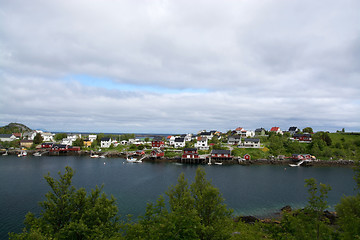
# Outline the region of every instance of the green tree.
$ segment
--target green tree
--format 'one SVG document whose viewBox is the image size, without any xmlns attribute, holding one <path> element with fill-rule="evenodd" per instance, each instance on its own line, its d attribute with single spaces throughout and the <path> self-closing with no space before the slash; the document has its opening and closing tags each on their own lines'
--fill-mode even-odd
<svg viewBox="0 0 360 240">
<path fill-rule="evenodd" d="M 357 161 L 354 168 L 354 179 L 356 183 L 356 190 L 359 192 L 354 196 L 343 196 L 339 204 L 335 207 L 338 217 L 338 224 L 340 227 L 340 233 L 341 239 L 351 240 L 354 239 L 360 239 L 360 162 Z"/>
<path fill-rule="evenodd" d="M 205 172 L 203 168 L 198 168 L 196 172 L 195 181 L 191 185 L 190 189 L 195 201 L 194 200 L 194 205 L 200 219 L 202 227 L 200 233 L 199 232 L 200 239 L 226 239 L 230 237 L 230 228 L 232 225 L 232 221 L 231 217 L 232 211 L 227 209 L 223 199 L 218 189 L 212 186 L 211 182 L 207 181 L 205 177 Z"/>
<path fill-rule="evenodd" d="M 185 178 L 183 173 L 178 177 L 178 182 L 175 186 L 171 186 L 166 193 L 169 199 L 168 204 L 165 204 L 165 198 L 161 195 L 155 204 L 148 204 L 145 215 L 141 217 L 138 223 L 127 225 L 126 235 L 126 239 L 206 239 L 229 239 L 231 235 L 232 224 L 231 211 L 227 209 L 223 202 L 224 200 L 217 189 L 210 184 L 205 178 L 205 173 L 203 169 L 198 168 L 196 174 L 195 181 L 189 186 Z M 168 210 L 165 205 L 169 206 Z"/>
<path fill-rule="evenodd" d="M 82 138 L 78 138 L 73 142 L 73 146 L 78 146 L 82 148 L 84 145 L 84 140 Z"/>
<path fill-rule="evenodd" d="M 310 127 L 305 127 L 302 131 L 302 132 L 307 133 L 313 133 L 313 129 Z"/>
<path fill-rule="evenodd" d="M 116 235 L 120 228 L 119 221 L 117 215 L 117 208 L 113 196 L 109 200 L 106 195 L 102 193 L 102 188 L 95 187 L 88 196 L 84 188 L 76 189 L 72 184 L 72 179 L 74 172 L 71 168 L 67 166 L 64 174 L 59 173 L 59 180 L 53 179 L 49 174 L 44 177 L 52 190 L 46 194 L 46 200 L 39 203 L 43 210 L 38 218 L 32 213 L 27 213 L 25 221 L 25 227 L 23 233 L 17 234 L 10 234 L 10 239 L 108 239 Z"/>
<path fill-rule="evenodd" d="M 57 141 L 59 141 L 63 139 L 63 138 L 67 138 L 67 134 L 65 133 L 57 133 L 56 135 L 55 133 L 54 139 Z"/>
<path fill-rule="evenodd" d="M 39 133 L 37 133 L 34 138 L 33 143 L 35 144 L 39 144 L 43 142 L 43 138 L 41 134 Z"/>
</svg>

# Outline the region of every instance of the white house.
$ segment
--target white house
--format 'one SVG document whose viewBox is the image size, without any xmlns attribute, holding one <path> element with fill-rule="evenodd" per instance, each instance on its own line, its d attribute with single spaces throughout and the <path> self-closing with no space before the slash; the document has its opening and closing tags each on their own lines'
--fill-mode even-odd
<svg viewBox="0 0 360 240">
<path fill-rule="evenodd" d="M 105 137 L 101 139 L 101 148 L 109 148 L 111 144 L 112 143 L 111 138 L 107 137 Z"/>
<path fill-rule="evenodd" d="M 228 142 L 226 142 L 230 145 L 239 145 L 241 142 L 241 136 L 239 135 L 233 135 L 228 137 Z"/>
<path fill-rule="evenodd" d="M 214 135 L 213 136 L 213 132 L 201 132 L 200 135 L 200 137 L 205 137 L 209 140 L 211 140 L 212 139 Z"/>
<path fill-rule="evenodd" d="M 55 134 L 48 132 L 42 132 L 41 135 L 43 139 L 44 142 L 53 142 L 54 140 L 54 138 Z"/>
<path fill-rule="evenodd" d="M 72 138 L 63 138 L 61 142 L 62 145 L 68 145 L 72 146 L 73 142 L 74 141 L 76 141 Z"/>
<path fill-rule="evenodd" d="M 208 139 L 205 137 L 198 137 L 197 140 L 196 144 L 195 142 L 195 147 L 201 150 L 208 150 L 209 148 L 208 143 Z"/>
<path fill-rule="evenodd" d="M 185 138 L 176 138 L 174 142 L 174 147 L 177 148 L 185 147 Z"/>
<path fill-rule="evenodd" d="M 256 148 L 260 148 L 260 139 L 248 138 L 244 139 L 243 138 L 242 144 L 241 142 L 240 147 Z"/>
<path fill-rule="evenodd" d="M 4 142 L 6 141 L 10 142 L 8 141 L 12 141 L 16 139 L 16 136 L 12 134 L 0 134 L 0 141 Z"/>
<path fill-rule="evenodd" d="M 271 132 L 276 132 L 274 133 L 279 134 L 283 135 L 283 133 L 280 128 L 281 127 L 272 127 L 270 131 Z"/>
<path fill-rule="evenodd" d="M 174 146 L 175 145 L 175 141 L 176 137 L 174 136 L 170 136 L 168 137 L 169 143 L 170 146 Z"/>
<path fill-rule="evenodd" d="M 95 141 L 97 139 L 97 135 L 93 134 L 91 135 L 89 135 L 88 138 L 91 142 Z"/>
</svg>

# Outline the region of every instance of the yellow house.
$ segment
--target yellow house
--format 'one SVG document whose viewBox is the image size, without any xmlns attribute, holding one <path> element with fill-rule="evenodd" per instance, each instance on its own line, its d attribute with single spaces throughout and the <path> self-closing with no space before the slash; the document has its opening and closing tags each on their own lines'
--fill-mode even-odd
<svg viewBox="0 0 360 240">
<path fill-rule="evenodd" d="M 33 143 L 33 141 L 31 140 L 21 140 L 20 142 L 20 146 L 23 147 L 27 148 L 31 148 L 31 147 Z"/>
<path fill-rule="evenodd" d="M 91 147 L 92 142 L 88 139 L 86 139 L 83 141 L 84 147 Z"/>
</svg>

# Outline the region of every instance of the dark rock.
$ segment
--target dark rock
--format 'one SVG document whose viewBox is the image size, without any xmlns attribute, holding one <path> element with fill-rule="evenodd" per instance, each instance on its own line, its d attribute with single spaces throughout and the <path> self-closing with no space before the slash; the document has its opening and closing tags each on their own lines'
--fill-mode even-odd
<svg viewBox="0 0 360 240">
<path fill-rule="evenodd" d="M 336 213 L 334 212 L 330 212 L 326 210 L 326 212 L 325 210 L 323 216 L 329 220 L 331 225 L 334 225 L 336 221 L 337 217 Z"/>
<path fill-rule="evenodd" d="M 253 216 L 241 216 L 240 218 L 239 216 L 239 220 L 240 220 L 245 223 L 254 223 L 259 221 L 259 219 Z"/>
<path fill-rule="evenodd" d="M 282 208 L 281 207 L 281 212 L 291 212 L 292 210 L 291 206 L 288 205 L 286 206 Z"/>
</svg>

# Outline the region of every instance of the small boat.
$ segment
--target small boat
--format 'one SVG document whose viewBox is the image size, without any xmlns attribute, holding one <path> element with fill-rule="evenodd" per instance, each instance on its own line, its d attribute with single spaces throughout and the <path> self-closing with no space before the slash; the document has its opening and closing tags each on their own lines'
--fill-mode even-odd
<svg viewBox="0 0 360 240">
<path fill-rule="evenodd" d="M 132 157 L 128 158 L 127 156 L 126 160 L 127 162 L 132 163 L 141 163 L 142 161 L 143 160 L 139 160 L 135 158 Z"/>
<path fill-rule="evenodd" d="M 100 158 L 107 158 L 103 155 L 102 155 L 100 156 L 98 157 Z"/>
<path fill-rule="evenodd" d="M 8 151 L 6 149 L 6 152 L 1 155 L 3 156 L 7 156 L 8 155 Z"/>
<path fill-rule="evenodd" d="M 222 165 L 224 163 L 220 162 L 216 162 L 213 164 L 218 165 Z"/>
<path fill-rule="evenodd" d="M 99 155 L 95 154 L 90 155 L 91 158 L 99 158 Z"/>
<path fill-rule="evenodd" d="M 40 157 L 41 155 L 41 153 L 40 152 L 36 152 L 32 155 L 35 156 Z"/>
<path fill-rule="evenodd" d="M 22 151 L 18 154 L 18 158 L 19 157 L 27 156 L 27 152 L 25 150 L 21 150 Z"/>
</svg>

